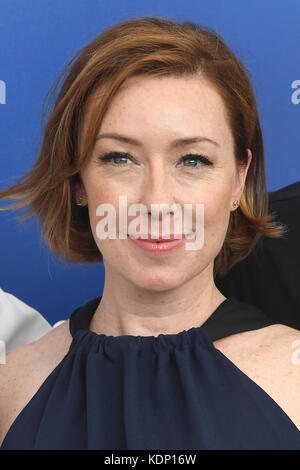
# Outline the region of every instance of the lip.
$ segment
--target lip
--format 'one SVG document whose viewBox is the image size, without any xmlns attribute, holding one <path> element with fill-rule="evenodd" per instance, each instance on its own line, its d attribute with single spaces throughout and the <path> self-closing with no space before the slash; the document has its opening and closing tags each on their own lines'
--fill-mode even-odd
<svg viewBox="0 0 300 470">
<path fill-rule="evenodd" d="M 139 234 L 137 235 L 128 235 L 133 239 L 141 239 L 146 241 L 155 243 L 156 242 L 167 242 L 180 239 L 182 238 L 186 238 L 184 234 L 170 234 L 170 236 L 168 236 L 168 238 L 159 237 L 155 238 L 151 238 L 151 234 Z"/>
<path fill-rule="evenodd" d="M 175 238 L 171 236 L 167 240 L 160 237 L 154 240 L 148 239 L 135 238 L 129 237 L 133 243 L 145 251 L 155 253 L 164 253 L 175 249 L 180 247 L 185 243 L 186 239 L 184 235 L 182 235 L 182 238 Z"/>
</svg>

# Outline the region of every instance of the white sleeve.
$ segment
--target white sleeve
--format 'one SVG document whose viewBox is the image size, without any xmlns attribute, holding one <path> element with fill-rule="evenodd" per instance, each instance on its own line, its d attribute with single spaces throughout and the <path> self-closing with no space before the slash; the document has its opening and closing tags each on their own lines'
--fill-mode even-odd
<svg viewBox="0 0 300 470">
<path fill-rule="evenodd" d="M 0 340 L 5 346 L 6 352 L 19 346 L 27 344 L 37 340 L 45 334 L 52 330 L 52 327 L 41 314 L 29 306 L 13 295 L 5 292 L 0 287 Z"/>
</svg>

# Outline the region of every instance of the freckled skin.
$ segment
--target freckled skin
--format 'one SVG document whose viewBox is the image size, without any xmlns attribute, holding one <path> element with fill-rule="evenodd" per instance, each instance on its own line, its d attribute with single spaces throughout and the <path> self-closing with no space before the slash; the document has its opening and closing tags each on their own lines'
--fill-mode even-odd
<svg viewBox="0 0 300 470">
<path fill-rule="evenodd" d="M 199 315 L 199 311 L 207 312 L 224 298 L 215 286 L 213 278 L 213 263 L 223 244 L 227 229 L 233 201 L 240 199 L 251 158 L 252 151 L 248 150 L 248 165 L 242 169 L 236 166 L 233 150 L 233 140 L 222 99 L 210 83 L 197 76 L 187 78 L 169 77 L 159 78 L 140 76 L 128 79 L 114 97 L 102 122 L 98 135 L 106 133 L 117 133 L 138 140 L 140 145 L 124 143 L 111 138 L 104 138 L 97 140 L 91 159 L 81 171 L 82 185 L 77 187 L 77 195 L 83 197 L 83 204 L 88 204 L 91 226 L 95 241 L 102 254 L 105 268 L 105 284 L 101 304 L 102 328 L 104 316 L 108 316 L 117 334 L 121 334 L 120 323 L 127 323 L 126 314 L 132 318 L 126 328 L 144 327 L 151 329 L 151 323 L 157 324 L 156 314 L 165 328 L 171 310 L 174 314 L 172 324 L 183 323 L 188 310 L 191 316 Z M 96 234 L 96 226 L 100 219 L 95 213 L 99 204 L 108 203 L 114 206 L 119 221 L 118 200 L 121 195 L 127 195 L 127 207 L 139 203 L 145 205 L 149 213 L 149 232 L 150 228 L 151 204 L 179 204 L 183 210 L 185 204 L 193 204 L 193 231 L 196 227 L 195 212 L 196 203 L 204 203 L 204 244 L 202 249 L 188 251 L 182 247 L 162 256 L 154 256 L 143 251 L 128 239 L 99 239 Z M 174 139 L 201 136 L 217 141 L 219 146 L 206 142 L 195 143 L 173 149 L 171 144 Z M 98 157 L 108 152 L 125 152 L 133 158 L 122 160 L 122 166 L 115 161 L 101 162 Z M 182 157 L 189 154 L 206 156 L 213 164 L 196 163 L 198 168 L 192 168 L 181 161 Z M 150 318 L 147 327 L 142 325 L 141 310 Z M 174 214 L 170 214 L 170 234 L 174 230 L 173 221 Z M 84 121 L 83 135 L 88 125 L 89 110 Z M 100 305 L 94 318 L 95 326 L 100 312 Z M 128 216 L 128 223 L 136 216 Z"/>
</svg>

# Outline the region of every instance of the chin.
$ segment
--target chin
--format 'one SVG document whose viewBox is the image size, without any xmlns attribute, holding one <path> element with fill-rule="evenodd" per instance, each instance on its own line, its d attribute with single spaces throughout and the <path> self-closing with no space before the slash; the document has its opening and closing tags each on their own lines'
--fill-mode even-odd
<svg viewBox="0 0 300 470">
<path fill-rule="evenodd" d="M 156 292 L 161 292 L 176 288 L 178 286 L 181 284 L 181 280 L 176 279 L 176 276 L 173 277 L 154 274 L 152 275 L 148 274 L 147 276 L 147 273 L 143 279 L 139 279 L 140 282 L 138 283 L 142 288 Z"/>
</svg>

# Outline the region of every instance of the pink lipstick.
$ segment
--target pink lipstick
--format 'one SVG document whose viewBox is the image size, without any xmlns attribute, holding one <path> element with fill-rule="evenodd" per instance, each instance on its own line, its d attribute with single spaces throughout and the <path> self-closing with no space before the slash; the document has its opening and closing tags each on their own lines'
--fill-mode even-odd
<svg viewBox="0 0 300 470">
<path fill-rule="evenodd" d="M 132 241 L 135 244 L 145 251 L 156 253 L 162 253 L 173 250 L 181 246 L 185 243 L 186 239 L 184 235 L 181 235 L 182 238 L 176 238 L 172 234 L 168 239 L 164 239 L 161 237 L 154 239 L 149 239 L 151 238 L 146 239 L 129 237 Z"/>
</svg>

